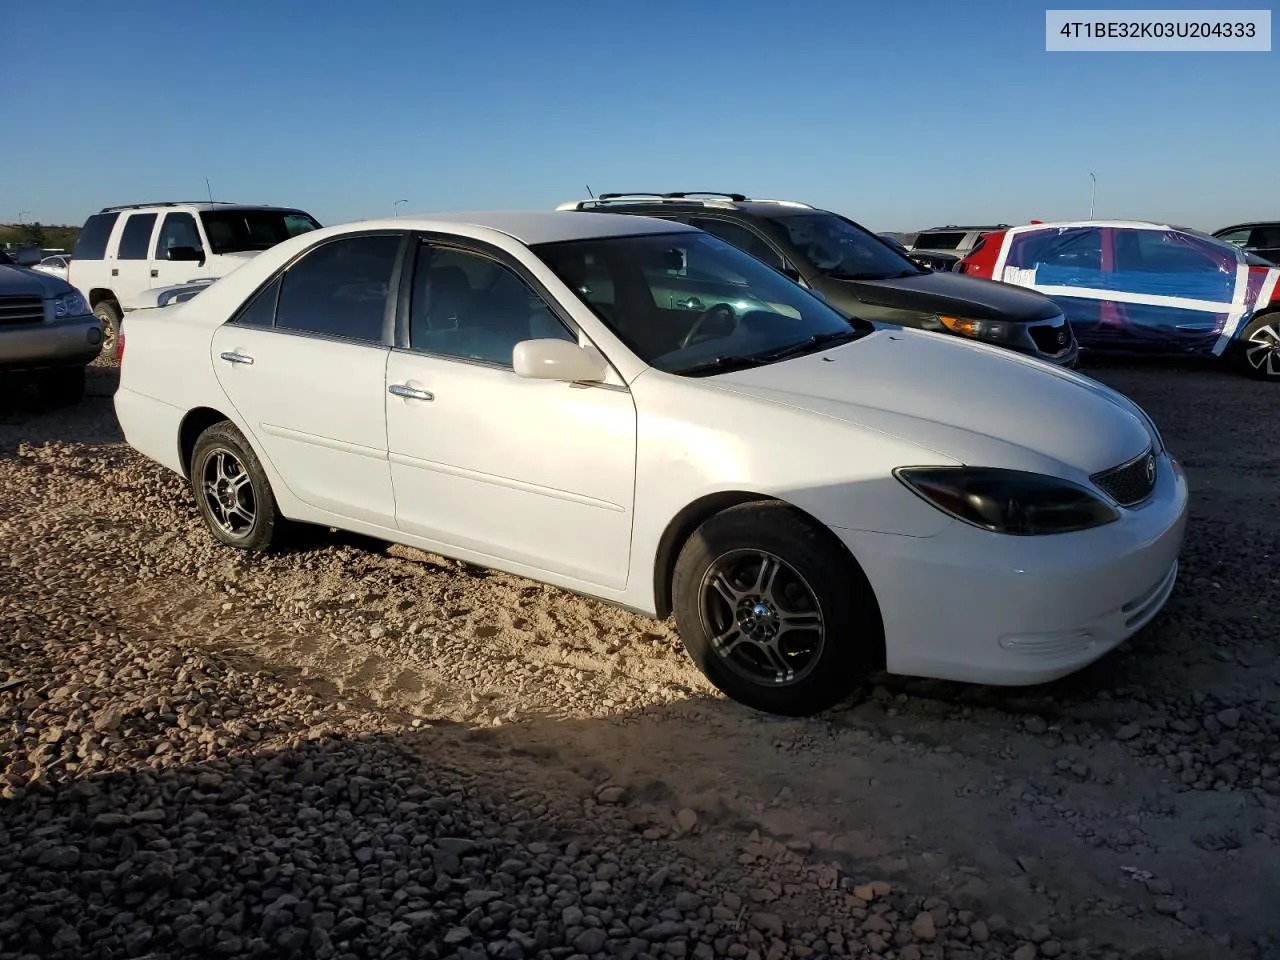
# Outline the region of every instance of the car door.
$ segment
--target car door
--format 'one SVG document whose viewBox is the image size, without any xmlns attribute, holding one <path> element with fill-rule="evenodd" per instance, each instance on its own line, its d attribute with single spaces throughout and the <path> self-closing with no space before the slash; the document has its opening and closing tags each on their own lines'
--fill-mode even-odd
<svg viewBox="0 0 1280 960">
<path fill-rule="evenodd" d="M 126 306 L 137 296 L 150 288 L 149 259 L 157 216 L 155 212 L 128 214 L 119 228 L 115 259 L 110 264 L 110 287 L 121 306 Z"/>
<path fill-rule="evenodd" d="M 412 272 L 407 278 L 398 343 L 388 359 L 385 396 L 388 446 L 398 525 L 403 532 L 442 544 L 442 552 L 465 551 L 478 559 L 493 558 L 597 585 L 622 588 L 628 573 L 635 476 L 636 413 L 629 390 L 615 374 L 614 382 L 590 385 L 521 378 L 512 369 L 512 349 L 523 339 L 555 338 L 576 341 L 580 336 L 541 286 L 511 256 L 481 244 L 459 243 L 454 238 L 424 238 L 416 247 Z"/>
<path fill-rule="evenodd" d="M 1129 350 L 1148 353 L 1211 353 L 1233 312 L 1237 312 L 1236 293 L 1239 255 L 1228 246 L 1171 228 L 1127 228 L 1118 226 L 1110 228 L 1108 298 L 1104 304 L 1104 322 L 1113 328 L 1113 336 Z"/>
<path fill-rule="evenodd" d="M 261 450 L 274 464 L 290 491 L 306 504 L 336 515 L 395 529 L 395 512 L 386 441 L 385 376 L 394 312 L 394 290 L 404 231 L 347 235 L 318 244 L 259 291 L 238 314 L 214 333 L 211 358 L 219 381 Z"/>
<path fill-rule="evenodd" d="M 1081 345 L 1102 346 L 1116 335 L 1116 328 L 1109 322 L 1108 291 L 1109 276 L 1107 255 L 1104 250 L 1106 229 L 1092 226 L 1021 230 L 1014 233 L 998 279 L 1036 290 L 1048 296 L 1062 309 Z"/>
<path fill-rule="evenodd" d="M 149 265 L 149 283 L 152 288 L 183 283 L 206 274 L 203 269 L 204 259 L 172 259 L 171 251 L 177 250 L 176 256 L 189 256 L 192 250 L 202 256 L 206 255 L 203 247 L 195 217 L 189 212 L 168 212 L 164 216 L 156 236 L 154 248 Z"/>
</svg>

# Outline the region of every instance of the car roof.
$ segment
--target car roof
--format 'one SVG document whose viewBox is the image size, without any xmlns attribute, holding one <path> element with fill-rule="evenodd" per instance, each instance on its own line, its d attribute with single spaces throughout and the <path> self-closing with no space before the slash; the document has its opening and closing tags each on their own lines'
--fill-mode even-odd
<svg viewBox="0 0 1280 960">
<path fill-rule="evenodd" d="M 279 206 L 267 204 L 252 204 L 225 202 L 193 201 L 170 201 L 168 202 L 137 203 L 108 206 L 101 209 L 98 213 L 126 212 L 161 209 L 182 208 L 204 212 L 216 211 L 257 210 L 264 210 L 294 212 L 303 212 L 301 208 L 289 206 Z"/>
<path fill-rule="evenodd" d="M 1153 221 L 1126 220 L 1120 219 L 1095 219 L 1093 220 L 1058 221 L 1048 221 L 1032 224 L 1021 224 L 1006 228 L 1024 231 L 1030 229 L 1046 229 L 1096 227 L 1114 227 L 1128 229 L 1153 229 L 1186 231 L 1191 229 L 1172 224 Z"/>
<path fill-rule="evenodd" d="M 497 210 L 429 213 L 343 224 L 343 231 L 359 229 L 408 229 L 437 232 L 461 225 L 492 230 L 502 233 L 526 245 L 622 236 L 633 236 L 640 233 L 687 232 L 695 229 L 686 225 L 654 218 L 622 218 L 601 213 L 536 210 Z M 637 226 L 636 219 L 644 220 L 643 226 Z"/>
<path fill-rule="evenodd" d="M 1247 228 L 1280 226 L 1280 220 L 1265 220 L 1263 221 L 1251 221 L 1232 224 L 1213 231 L 1213 235 L 1233 230 Z"/>
</svg>

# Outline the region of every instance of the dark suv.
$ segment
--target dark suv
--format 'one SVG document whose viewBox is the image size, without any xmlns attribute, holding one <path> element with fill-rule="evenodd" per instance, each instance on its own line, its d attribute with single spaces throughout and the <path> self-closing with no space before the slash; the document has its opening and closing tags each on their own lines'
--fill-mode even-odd
<svg viewBox="0 0 1280 960">
<path fill-rule="evenodd" d="M 796 201 L 750 199 L 741 194 L 683 193 L 649 194 L 606 193 L 597 198 L 561 203 L 556 209 L 650 216 L 678 221 L 697 227 L 747 251 L 802 285 L 815 290 L 846 315 L 964 336 L 1009 348 L 1061 366 L 1075 366 L 1079 348 L 1061 309 L 1044 295 L 1012 285 L 923 268 L 891 244 L 846 217 Z"/>
</svg>

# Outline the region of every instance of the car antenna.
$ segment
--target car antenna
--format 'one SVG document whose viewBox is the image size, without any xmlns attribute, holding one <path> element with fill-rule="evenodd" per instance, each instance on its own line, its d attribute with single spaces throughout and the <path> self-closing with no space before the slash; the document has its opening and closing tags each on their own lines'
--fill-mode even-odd
<svg viewBox="0 0 1280 960">
<path fill-rule="evenodd" d="M 214 202 L 212 194 L 210 182 L 208 177 L 205 177 L 206 185 L 210 204 L 213 204 Z"/>
<path fill-rule="evenodd" d="M 590 198 L 595 200 L 594 194 L 587 183 L 586 188 Z"/>
</svg>

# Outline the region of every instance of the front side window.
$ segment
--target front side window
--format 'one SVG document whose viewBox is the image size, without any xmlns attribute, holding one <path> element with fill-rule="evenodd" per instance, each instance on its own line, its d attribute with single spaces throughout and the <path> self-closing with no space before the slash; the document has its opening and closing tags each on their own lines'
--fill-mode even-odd
<svg viewBox="0 0 1280 960">
<path fill-rule="evenodd" d="M 576 342 L 578 338 L 563 325 L 540 296 L 513 271 L 493 258 L 467 250 L 423 244 L 416 259 L 410 305 L 408 348 L 445 356 L 511 366 L 515 344 L 528 339 L 560 339 Z"/>
<path fill-rule="evenodd" d="M 220 254 L 265 250 L 294 236 L 320 228 L 320 224 L 304 212 L 263 208 L 236 208 L 202 211 L 200 216 L 213 253 Z"/>
<path fill-rule="evenodd" d="M 399 233 L 348 237 L 321 244 L 285 272 L 275 313 L 275 327 L 282 329 L 372 343 L 381 343 L 392 275 L 401 242 Z"/>
<path fill-rule="evenodd" d="M 154 259 L 169 260 L 169 250 L 175 247 L 201 249 L 202 245 L 194 217 L 188 213 L 167 213 L 164 219 L 157 239 Z"/>
<path fill-rule="evenodd" d="M 1216 238 L 1223 242 L 1239 247 L 1247 245 L 1250 238 L 1251 228 L 1245 227 L 1229 231 L 1218 235 Z"/>
<path fill-rule="evenodd" d="M 832 213 L 818 212 L 768 218 L 814 268 L 833 279 L 874 280 L 915 276 L 927 272 L 872 234 Z"/>
<path fill-rule="evenodd" d="M 724 220 L 709 218 L 694 218 L 690 220 L 691 225 L 719 237 L 779 270 L 783 269 L 783 259 L 764 240 L 752 231 L 739 224 Z"/>
<path fill-rule="evenodd" d="M 150 240 L 156 219 L 156 213 L 132 214 L 127 218 L 120 240 L 117 258 L 121 260 L 144 260 L 148 258 Z"/>
<path fill-rule="evenodd" d="M 1232 300 L 1239 253 L 1236 248 L 1207 236 L 1200 236 L 1177 230 L 1149 229 L 1117 229 L 1113 230 L 1115 289 L 1155 296 L 1173 296 L 1227 303 Z"/>
<path fill-rule="evenodd" d="M 637 356 L 659 370 L 694 376 L 765 364 L 854 338 L 872 328 L 867 323 L 849 320 L 751 255 L 720 239 L 701 232 L 675 232 L 538 244 L 532 249 Z"/>
</svg>

